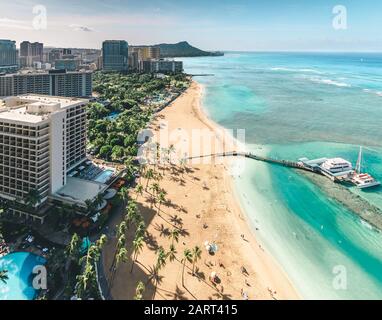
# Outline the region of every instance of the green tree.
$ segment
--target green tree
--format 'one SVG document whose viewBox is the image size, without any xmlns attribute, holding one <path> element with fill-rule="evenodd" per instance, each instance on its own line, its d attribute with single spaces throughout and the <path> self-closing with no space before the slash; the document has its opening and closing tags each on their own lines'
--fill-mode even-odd
<svg viewBox="0 0 382 320">
<path fill-rule="evenodd" d="M 155 273 L 158 274 L 160 269 L 162 269 L 166 264 L 167 255 L 166 254 L 163 248 L 164 247 L 160 247 L 157 251 L 157 258 L 155 266 Z"/>
<path fill-rule="evenodd" d="M 80 255 L 81 248 L 82 244 L 81 240 L 77 234 L 78 233 L 74 233 L 72 237 L 70 242 L 66 248 L 65 252 L 68 258 L 72 261 L 76 261 L 78 262 Z"/>
<path fill-rule="evenodd" d="M 112 148 L 111 155 L 111 160 L 114 161 L 121 161 L 121 159 L 123 159 L 125 152 L 123 147 L 118 145 L 116 145 Z"/>
<path fill-rule="evenodd" d="M 192 250 L 192 274 L 195 275 L 195 265 L 197 261 L 201 258 L 201 254 L 202 252 L 200 248 L 201 247 L 195 246 Z"/>
<path fill-rule="evenodd" d="M 139 234 L 137 235 L 133 241 L 133 259 L 131 268 L 130 273 L 132 273 L 135 262 L 136 263 L 139 253 L 143 250 L 144 242 L 144 238 Z"/>
<path fill-rule="evenodd" d="M 0 270 L 0 281 L 4 283 L 5 285 L 7 282 L 7 280 L 9 280 L 8 274 L 8 270 Z"/>
<path fill-rule="evenodd" d="M 143 300 L 143 295 L 145 290 L 145 286 L 143 282 L 141 281 L 139 281 L 137 285 L 135 294 L 134 299 L 135 300 Z"/>
<path fill-rule="evenodd" d="M 166 197 L 165 199 L 166 192 L 162 190 L 160 190 L 158 194 L 157 192 L 157 203 L 159 204 L 158 209 L 158 214 L 160 213 L 161 205 L 166 202 Z"/>
<path fill-rule="evenodd" d="M 182 261 L 183 266 L 182 271 L 182 286 L 185 287 L 184 282 L 184 272 L 186 264 L 186 262 L 188 262 L 192 263 L 193 259 L 192 261 L 193 256 L 191 250 L 189 249 L 185 249 L 183 253 L 183 257 L 181 263 Z"/>
<path fill-rule="evenodd" d="M 141 196 L 143 195 L 143 191 L 144 189 L 142 185 L 140 184 L 138 184 L 135 189 L 137 195 L 136 199 L 138 199 L 138 196 L 141 195 Z"/>
<path fill-rule="evenodd" d="M 31 189 L 24 200 L 25 204 L 29 207 L 33 209 L 35 208 L 35 206 L 39 204 L 41 200 L 41 196 L 38 190 L 34 189 Z"/>
<path fill-rule="evenodd" d="M 150 168 L 145 172 L 145 177 L 147 180 L 146 186 L 145 189 L 147 192 L 148 185 L 150 180 L 154 178 L 155 174 L 154 175 L 154 170 Z"/>
<path fill-rule="evenodd" d="M 174 241 L 178 243 L 179 239 L 180 233 L 179 229 L 175 228 L 171 230 L 169 236 L 171 239 L 171 243 L 173 246 L 174 242 Z"/>
<path fill-rule="evenodd" d="M 119 191 L 119 194 L 123 202 L 124 207 L 125 206 L 128 200 L 129 196 L 129 189 L 123 186 Z"/>
<path fill-rule="evenodd" d="M 107 160 L 111 158 L 110 157 L 112 152 L 112 146 L 108 145 L 105 145 L 101 147 L 99 152 L 99 156 L 102 158 Z"/>
<path fill-rule="evenodd" d="M 107 238 L 105 235 L 101 235 L 99 239 L 93 244 L 89 246 L 86 256 L 85 256 L 80 259 L 80 263 L 84 265 L 82 273 L 76 277 L 77 281 L 76 288 L 76 294 L 79 299 L 94 298 L 98 298 L 99 294 L 98 290 L 96 274 L 95 269 L 95 263 L 97 263 L 100 257 L 101 251 L 107 240 Z"/>
<path fill-rule="evenodd" d="M 176 257 L 177 251 L 174 245 L 172 244 L 171 244 L 168 252 L 167 255 L 171 263 L 172 262 L 174 262 L 172 261 L 176 260 Z"/>
</svg>

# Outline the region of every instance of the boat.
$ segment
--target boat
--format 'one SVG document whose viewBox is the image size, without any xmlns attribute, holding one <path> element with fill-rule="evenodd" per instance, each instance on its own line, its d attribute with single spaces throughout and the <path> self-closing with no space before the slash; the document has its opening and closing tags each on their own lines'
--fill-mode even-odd
<svg viewBox="0 0 382 320">
<path fill-rule="evenodd" d="M 362 162 L 362 147 L 360 147 L 360 149 L 356 166 L 354 175 L 352 177 L 351 181 L 360 189 L 364 189 L 373 187 L 378 186 L 381 184 L 380 182 L 375 180 L 370 174 L 361 172 Z"/>
<path fill-rule="evenodd" d="M 352 164 L 348 161 L 341 158 L 333 158 L 327 160 L 321 164 L 321 169 L 331 174 L 336 174 L 344 172 L 347 172 L 352 170 Z"/>
<path fill-rule="evenodd" d="M 333 181 L 345 181 L 349 180 L 349 177 L 353 175 L 354 171 L 351 162 L 348 161 L 341 158 L 332 158 L 326 160 L 322 163 L 319 166 L 319 171 L 324 175 L 331 179 Z"/>
</svg>

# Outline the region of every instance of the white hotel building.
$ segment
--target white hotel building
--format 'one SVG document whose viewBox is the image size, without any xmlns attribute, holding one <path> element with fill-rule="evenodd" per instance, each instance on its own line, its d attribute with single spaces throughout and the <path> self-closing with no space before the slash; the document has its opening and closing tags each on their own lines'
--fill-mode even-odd
<svg viewBox="0 0 382 320">
<path fill-rule="evenodd" d="M 0 197 L 22 203 L 25 198 L 31 190 L 37 190 L 42 198 L 41 205 L 47 202 L 49 196 L 55 193 L 67 184 L 67 172 L 86 159 L 86 131 L 87 127 L 86 112 L 86 106 L 89 101 L 85 99 L 30 95 L 19 96 L 0 99 Z M 28 213 L 15 212 L 19 209 L 14 208 L 13 214 L 21 216 Z"/>
</svg>

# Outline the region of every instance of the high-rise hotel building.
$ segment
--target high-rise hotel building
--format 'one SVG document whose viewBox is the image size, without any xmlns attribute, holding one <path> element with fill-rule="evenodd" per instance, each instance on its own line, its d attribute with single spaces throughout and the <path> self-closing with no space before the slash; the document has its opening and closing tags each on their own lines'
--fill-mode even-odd
<svg viewBox="0 0 382 320">
<path fill-rule="evenodd" d="M 0 73 L 3 72 L 13 71 L 17 70 L 18 66 L 17 59 L 17 54 L 16 45 L 15 41 L 7 40 L 1 40 L 0 38 Z"/>
<path fill-rule="evenodd" d="M 23 67 L 33 67 L 34 62 L 43 62 L 43 43 L 36 42 L 32 43 L 28 41 L 24 41 L 20 43 L 20 65 Z"/>
<path fill-rule="evenodd" d="M 128 43 L 123 40 L 105 40 L 102 45 L 102 60 L 103 70 L 108 71 L 128 71 Z"/>
<path fill-rule="evenodd" d="M 37 94 L 70 97 L 88 97 L 92 95 L 92 72 L 87 71 L 75 72 L 67 72 L 64 70 L 52 70 L 48 72 L 32 73 L 21 74 L 23 73 L 0 75 L 0 97 L 13 96 L 24 94 Z"/>
<path fill-rule="evenodd" d="M 66 185 L 67 172 L 86 159 L 86 107 L 88 100 L 82 99 L 32 95 L 23 95 L 0 99 L 0 197 L 6 199 L 25 204 L 25 199 L 31 190 L 38 191 L 41 198 L 41 206 L 47 201 L 49 196 Z M 16 208 L 11 208 L 11 213 L 21 216 L 28 216 L 28 213 Z"/>
</svg>

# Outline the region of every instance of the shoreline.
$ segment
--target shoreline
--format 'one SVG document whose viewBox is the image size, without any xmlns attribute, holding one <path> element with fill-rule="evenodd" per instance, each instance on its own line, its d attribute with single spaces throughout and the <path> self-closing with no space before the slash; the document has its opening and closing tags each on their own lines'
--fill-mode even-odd
<svg viewBox="0 0 382 320">
<path fill-rule="evenodd" d="M 167 193 L 166 197 L 167 203 L 162 205 L 162 211 L 153 203 L 150 187 L 140 195 L 133 190 L 129 196 L 136 200 L 147 225 L 145 245 L 138 257 L 138 262 L 132 265 L 131 259 L 117 269 L 111 284 L 111 296 L 115 299 L 133 299 L 137 282 L 142 280 L 146 286 L 144 300 L 159 299 L 228 299 L 241 300 L 245 294 L 250 299 L 301 299 L 285 273 L 274 260 L 257 242 L 237 199 L 235 199 L 233 182 L 225 163 L 212 163 L 186 164 L 184 168 L 176 163 L 150 166 L 163 176 L 158 183 Z M 201 86 L 193 81 L 188 89 L 166 108 L 159 112 L 150 126 L 154 133 L 154 139 L 160 136 L 159 131 L 165 127 L 170 134 L 169 143 L 179 143 L 179 139 L 187 140 L 181 135 L 196 129 L 208 129 L 216 134 L 222 130 L 215 126 L 206 116 L 201 108 Z M 155 283 L 149 275 L 155 262 L 157 249 L 162 247 L 167 251 L 171 243 L 168 233 L 175 227 L 182 231 L 179 241 L 175 243 L 177 253 L 175 261 L 168 261 L 160 272 L 161 280 Z M 184 250 L 193 248 L 198 245 L 202 252 L 201 257 L 195 265 L 197 277 L 192 275 L 192 264 L 186 263 L 183 271 L 182 259 Z M 102 261 L 107 278 L 110 279 L 110 266 L 114 256 L 115 238 L 111 238 L 105 247 Z M 215 255 L 209 255 L 204 246 L 205 241 L 213 242 L 219 247 Z M 131 227 L 126 234 L 127 248 L 132 255 L 131 243 L 134 237 L 134 231 Z M 212 272 L 216 272 L 219 278 L 219 284 L 212 284 L 208 277 Z M 111 230 L 120 221 L 122 217 L 116 217 L 109 225 Z M 148 180 L 142 177 L 140 182 L 143 186 L 150 185 Z M 158 120 L 167 122 L 158 124 Z"/>
<path fill-rule="evenodd" d="M 256 238 L 255 232 L 242 205 L 238 195 L 239 190 L 236 189 L 234 178 L 226 171 L 229 169 L 225 169 L 224 174 L 225 178 L 228 180 L 229 188 L 231 191 L 232 202 L 235 203 L 238 212 L 237 219 L 241 229 L 245 234 L 249 234 L 251 241 L 252 245 L 258 246 L 263 252 L 265 252 L 263 248 Z M 198 118 L 207 125 L 213 130 L 223 131 L 226 129 L 214 121 L 209 117 L 208 113 L 203 106 L 202 99 L 205 90 L 204 86 L 193 80 L 193 84 L 195 82 L 200 89 L 200 96 L 198 106 L 196 110 Z M 294 288 L 292 283 L 287 274 L 282 267 L 277 261 L 270 253 L 264 253 L 262 258 L 266 259 L 268 264 L 274 265 L 280 273 L 280 277 L 279 281 L 287 281 L 294 291 L 298 299 L 302 299 L 296 288 Z M 236 140 L 233 136 L 230 136 L 231 139 Z"/>
</svg>

